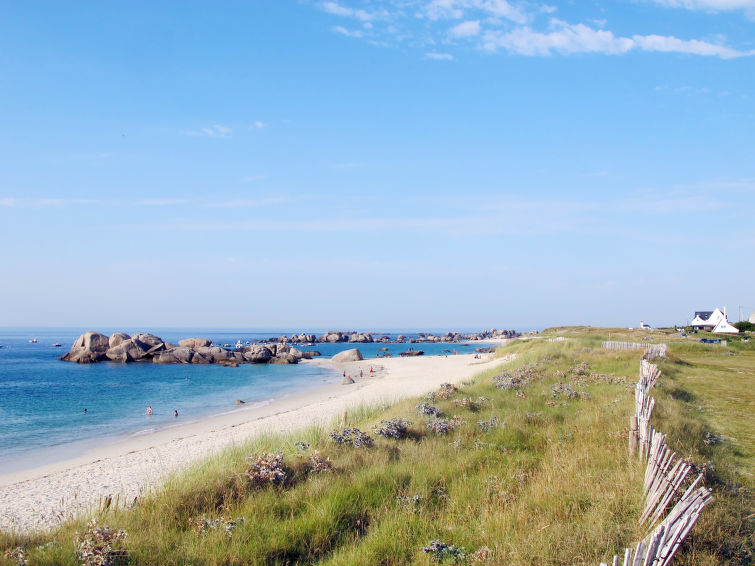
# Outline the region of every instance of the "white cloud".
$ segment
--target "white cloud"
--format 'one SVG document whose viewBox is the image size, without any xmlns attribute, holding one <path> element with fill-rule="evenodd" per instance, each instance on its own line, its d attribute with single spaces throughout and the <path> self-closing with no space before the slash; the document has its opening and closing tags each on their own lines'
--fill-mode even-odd
<svg viewBox="0 0 755 566">
<path fill-rule="evenodd" d="M 398 46 L 402 44 L 427 51 L 424 58 L 434 60 L 453 60 L 453 52 L 437 53 L 435 46 L 463 41 L 472 46 L 492 52 L 501 51 L 530 56 L 547 56 L 556 53 L 564 55 L 583 53 L 609 54 L 614 55 L 635 51 L 659 53 L 682 53 L 728 59 L 752 55 L 755 51 L 747 51 L 727 46 L 723 36 L 712 39 L 682 39 L 674 35 L 639 34 L 620 36 L 605 28 L 608 22 L 600 17 L 573 24 L 552 18 L 547 25 L 541 22 L 556 10 L 556 6 L 513 0 L 384 0 L 382 4 L 390 6 L 390 10 L 370 11 L 376 3 L 370 0 L 341 0 L 341 2 L 320 2 L 319 7 L 329 13 L 358 20 L 370 26 L 355 30 L 339 25 L 331 28 L 337 33 L 351 37 L 361 38 L 376 46 Z M 662 5 L 713 10 L 755 9 L 755 0 L 642 0 Z"/>
<path fill-rule="evenodd" d="M 755 9 L 755 0 L 653 0 L 655 3 L 669 7 L 682 8 L 693 10 L 722 11 L 741 10 L 751 10 Z"/>
<path fill-rule="evenodd" d="M 6 197 L 0 199 L 0 207 L 5 208 L 35 208 L 54 207 L 83 204 L 98 204 L 100 201 L 89 199 L 75 199 L 53 198 L 24 198 Z"/>
<path fill-rule="evenodd" d="M 258 120 L 254 122 L 252 126 L 254 128 L 261 129 L 267 126 L 266 125 L 263 121 Z"/>
<path fill-rule="evenodd" d="M 368 12 L 365 10 L 351 8 L 332 1 L 328 1 L 320 3 L 320 7 L 325 11 L 334 15 L 356 19 L 365 22 L 369 22 L 376 19 L 384 19 L 389 15 L 387 11 L 383 10 L 375 12 Z"/>
<path fill-rule="evenodd" d="M 431 0 L 424 5 L 424 13 L 430 20 L 449 19 L 461 19 L 469 12 L 481 13 L 489 17 L 504 18 L 520 24 L 526 22 L 530 19 L 522 9 L 513 5 L 505 0 Z"/>
<path fill-rule="evenodd" d="M 527 26 L 508 31 L 492 30 L 484 33 L 483 46 L 489 51 L 504 50 L 523 55 L 534 56 L 551 55 L 554 51 L 563 54 L 585 53 L 620 54 L 635 50 L 654 52 L 671 52 L 720 57 L 726 59 L 752 55 L 754 52 L 743 52 L 724 46 L 697 40 L 684 40 L 671 36 L 649 35 L 635 35 L 630 38 L 617 36 L 607 30 L 597 30 L 583 24 L 570 24 L 557 20 L 552 20 L 550 32 L 538 32 Z"/>
<path fill-rule="evenodd" d="M 451 28 L 450 34 L 455 37 L 469 37 L 478 35 L 480 32 L 480 20 L 469 20 L 461 23 Z"/>
<path fill-rule="evenodd" d="M 229 138 L 232 132 L 231 128 L 225 126 L 221 124 L 215 124 L 211 126 L 202 128 L 199 130 L 184 130 L 180 132 L 183 135 L 197 137 L 224 138 Z"/>
<path fill-rule="evenodd" d="M 252 199 L 237 199 L 225 201 L 216 201 L 205 204 L 204 206 L 210 208 L 224 208 L 255 207 L 274 205 L 289 202 L 290 199 L 286 197 L 268 197 L 270 198 Z"/>
<path fill-rule="evenodd" d="M 350 30 L 341 26 L 335 26 L 331 29 L 336 32 L 346 36 L 351 37 L 360 38 L 364 36 L 363 32 L 359 30 Z"/>
<path fill-rule="evenodd" d="M 433 60 L 444 61 L 450 61 L 454 60 L 453 55 L 446 53 L 429 52 L 425 54 L 425 58 Z"/>
</svg>

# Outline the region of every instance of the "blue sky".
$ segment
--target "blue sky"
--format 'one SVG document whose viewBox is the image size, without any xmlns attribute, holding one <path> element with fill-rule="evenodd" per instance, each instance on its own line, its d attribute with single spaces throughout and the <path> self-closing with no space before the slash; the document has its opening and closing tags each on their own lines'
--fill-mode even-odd
<svg viewBox="0 0 755 566">
<path fill-rule="evenodd" d="M 566 324 L 637 326 L 642 319 L 656 325 L 687 321 L 695 310 L 727 306 L 734 321 L 739 307 L 755 311 L 755 0 L 641 0 L 622 2 L 521 2 L 497 0 L 288 1 L 284 2 L 7 2 L 0 4 L 0 266 L 0 325 L 382 328 L 533 327 Z"/>
</svg>

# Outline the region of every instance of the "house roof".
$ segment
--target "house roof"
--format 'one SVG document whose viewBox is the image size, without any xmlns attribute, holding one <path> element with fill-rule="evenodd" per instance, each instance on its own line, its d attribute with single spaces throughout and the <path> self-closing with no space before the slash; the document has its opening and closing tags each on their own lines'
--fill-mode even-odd
<svg viewBox="0 0 755 566">
<path fill-rule="evenodd" d="M 707 321 L 713 313 L 715 311 L 696 311 L 695 313 L 695 317 L 699 317 L 702 321 Z"/>
</svg>

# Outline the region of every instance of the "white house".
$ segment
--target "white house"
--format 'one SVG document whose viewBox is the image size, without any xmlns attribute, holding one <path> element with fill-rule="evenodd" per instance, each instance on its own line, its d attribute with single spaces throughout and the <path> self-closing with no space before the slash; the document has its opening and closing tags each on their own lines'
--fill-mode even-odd
<svg viewBox="0 0 755 566">
<path fill-rule="evenodd" d="M 696 311 L 693 319 L 690 325 L 695 329 L 715 332 L 720 333 L 739 333 L 738 329 L 729 324 L 726 313 L 726 307 L 722 312 L 718 307 L 713 311 Z"/>
<path fill-rule="evenodd" d="M 712 332 L 715 333 L 733 333 L 731 334 L 739 333 L 738 329 L 730 324 L 726 319 L 724 319 L 718 323 Z"/>
</svg>

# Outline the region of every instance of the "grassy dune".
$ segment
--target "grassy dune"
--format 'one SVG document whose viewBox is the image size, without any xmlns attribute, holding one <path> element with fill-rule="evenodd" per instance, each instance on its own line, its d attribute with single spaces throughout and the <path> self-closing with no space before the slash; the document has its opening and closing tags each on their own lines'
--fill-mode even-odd
<svg viewBox="0 0 755 566">
<path fill-rule="evenodd" d="M 169 481 L 161 491 L 127 510 L 107 509 L 96 514 L 100 524 L 129 532 L 125 542 L 130 564 L 427 564 L 438 563 L 539 564 L 597 564 L 646 534 L 636 521 L 641 513 L 643 464 L 627 455 L 627 432 L 640 356 L 638 352 L 605 352 L 599 347 L 602 339 L 637 340 L 644 334 L 603 329 L 563 328 L 549 330 L 534 340 L 514 342 L 499 350 L 499 355 L 517 354 L 505 371 L 526 381 L 522 387 L 501 390 L 493 382 L 499 371 L 485 372 L 456 390 L 384 407 L 368 407 L 349 415 L 347 424 L 373 436 L 374 446 L 337 445 L 327 434 L 336 428 L 260 438 L 239 449 L 226 452 Z M 664 374 L 654 392 L 657 402 L 653 424 L 668 435 L 670 446 L 703 470 L 716 497 L 677 558 L 676 564 L 745 564 L 753 559 L 753 395 L 755 349 L 744 342 L 724 347 L 673 340 L 669 360 L 660 364 Z M 67 523 L 54 533 L 38 536 L 0 535 L 0 550 L 25 549 L 29 564 L 77 564 L 76 533 L 86 530 L 85 521 Z M 286 480 L 269 486 L 247 478 L 248 456 L 263 453 L 283 454 Z M 431 431 L 415 407 L 425 401 L 462 424 L 444 436 Z M 411 420 L 405 439 L 375 436 L 372 427 L 395 416 Z M 331 472 L 311 472 L 311 456 L 315 450 L 333 466 Z M 442 555 L 422 552 L 435 539 L 452 546 Z M 206 521 L 222 518 L 216 529 Z M 567 341 L 548 342 L 558 335 Z"/>
</svg>

